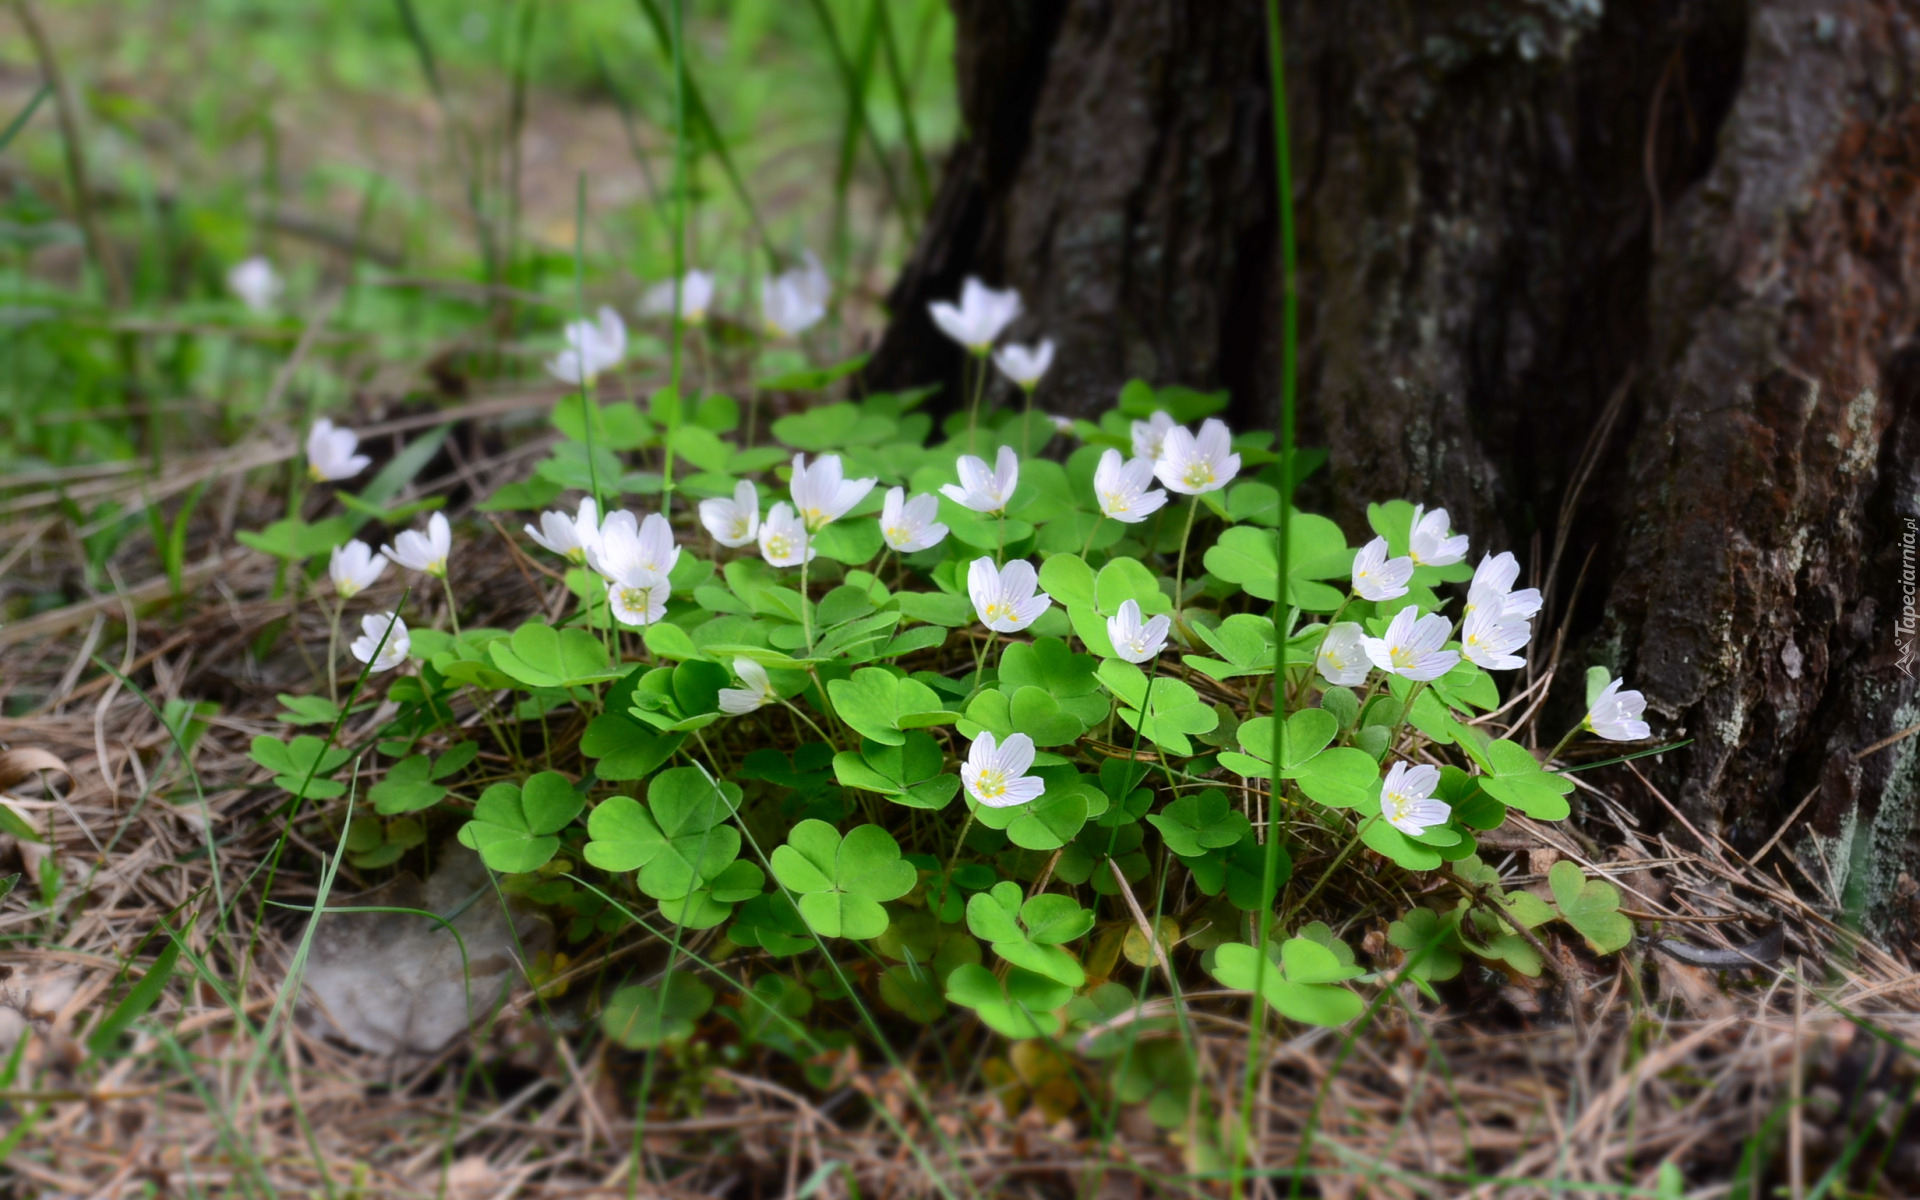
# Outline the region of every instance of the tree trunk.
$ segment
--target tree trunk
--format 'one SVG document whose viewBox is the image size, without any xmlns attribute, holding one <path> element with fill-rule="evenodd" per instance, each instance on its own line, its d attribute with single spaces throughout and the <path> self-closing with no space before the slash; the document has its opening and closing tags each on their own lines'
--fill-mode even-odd
<svg viewBox="0 0 1920 1200">
<path fill-rule="evenodd" d="M 1915 741 L 1858 753 L 1920 721 L 1912 675 L 1913 532 L 1920 501 L 1920 6 L 1908 0 L 1392 0 L 1360 7 L 1288 1 L 1283 6 L 1300 244 L 1302 441 L 1331 455 L 1302 498 L 1358 532 L 1366 502 L 1397 496 L 1446 506 L 1479 547 L 1515 549 L 1551 594 L 1543 629 L 1568 629 L 1552 716 L 1577 718 L 1580 667 L 1609 664 L 1646 693 L 1657 736 L 1694 742 L 1611 781 L 1656 819 L 1666 819 L 1653 787 L 1702 832 L 1757 851 L 1816 784 L 1820 790 L 1784 840 L 1811 884 L 1837 901 L 1899 917 L 1917 834 Z M 1230 389 L 1236 420 L 1270 425 L 1278 371 L 1278 263 L 1263 6 L 1251 0 L 955 0 L 966 138 L 949 160 L 933 219 L 891 299 L 896 316 L 870 368 L 880 385 L 957 377 L 959 357 L 925 315 L 968 274 L 1019 288 L 1029 307 L 1014 336 L 1054 336 L 1061 353 L 1040 405 L 1081 414 L 1106 406 L 1127 378 Z"/>
</svg>

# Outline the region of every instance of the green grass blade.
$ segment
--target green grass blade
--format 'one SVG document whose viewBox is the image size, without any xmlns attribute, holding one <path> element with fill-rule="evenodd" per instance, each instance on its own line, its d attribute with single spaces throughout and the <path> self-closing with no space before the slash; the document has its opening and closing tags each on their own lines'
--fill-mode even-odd
<svg viewBox="0 0 1920 1200">
<path fill-rule="evenodd" d="M 159 999 L 165 986 L 172 976 L 180 952 L 178 944 L 169 940 L 156 959 L 154 964 L 133 987 L 125 998 L 103 1019 L 86 1040 L 91 1055 L 98 1056 L 106 1054 L 116 1046 L 121 1035 L 133 1022 L 150 1010 Z"/>
<path fill-rule="evenodd" d="M 0 151 L 4 151 L 20 131 L 32 117 L 40 105 L 52 92 L 51 82 L 43 85 L 30 99 L 21 111 L 0 134 Z"/>
</svg>

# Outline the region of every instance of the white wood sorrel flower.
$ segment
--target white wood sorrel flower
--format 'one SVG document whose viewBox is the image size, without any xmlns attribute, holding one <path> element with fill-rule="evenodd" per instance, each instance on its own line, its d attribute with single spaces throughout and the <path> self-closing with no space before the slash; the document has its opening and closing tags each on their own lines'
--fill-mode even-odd
<svg viewBox="0 0 1920 1200">
<path fill-rule="evenodd" d="M 1461 629 L 1462 652 L 1468 660 L 1487 670 L 1513 670 L 1525 666 L 1526 660 L 1513 652 L 1525 647 L 1531 637 L 1532 629 L 1530 621 L 1525 618 L 1503 618 L 1498 608 L 1484 605 L 1466 616 Z"/>
<path fill-rule="evenodd" d="M 803 270 L 787 272 L 764 281 L 762 287 L 762 316 L 767 332 L 775 338 L 795 338 L 825 317 L 825 298 L 819 285 L 820 280 Z"/>
<path fill-rule="evenodd" d="M 804 453 L 793 457 L 790 490 L 794 506 L 809 532 L 814 533 L 845 514 L 862 501 L 877 483 L 877 478 L 871 477 L 849 480 L 844 477 L 842 461 L 839 455 L 821 455 L 810 468 L 806 465 Z"/>
<path fill-rule="evenodd" d="M 673 569 L 681 553 L 668 521 L 661 513 L 649 514 L 643 522 L 626 510 L 610 513 L 601 527 L 598 542 L 587 550 L 587 563 L 609 580 L 620 581 L 635 577 L 639 571 L 666 577 Z"/>
<path fill-rule="evenodd" d="M 979 279 L 970 276 L 964 282 L 958 306 L 946 301 L 934 301 L 929 304 L 929 312 L 938 327 L 950 338 L 975 354 L 986 354 L 1005 328 L 1022 314 L 1022 302 L 1014 289 L 996 290 L 985 286 Z"/>
<path fill-rule="evenodd" d="M 597 505 L 592 496 L 581 499 L 576 516 L 570 518 L 562 511 L 546 511 L 541 514 L 539 529 L 530 524 L 523 526 L 524 531 L 538 545 L 576 565 L 587 565 L 589 548 L 596 547 L 601 539 Z"/>
<path fill-rule="evenodd" d="M 904 554 L 928 549 L 942 541 L 949 532 L 948 526 L 937 521 L 938 501 L 930 494 L 918 494 L 908 501 L 904 487 L 892 487 L 886 494 L 880 519 L 880 526 L 885 543 L 894 551 Z"/>
<path fill-rule="evenodd" d="M 967 761 L 961 765 L 960 772 L 968 794 L 981 805 L 994 808 L 1008 808 L 1032 802 L 1044 793 L 1044 780 L 1026 774 L 1035 757 L 1034 742 L 1026 733 L 1013 733 L 1001 744 L 991 732 L 984 731 L 972 742 Z"/>
<path fill-rule="evenodd" d="M 1002 445 L 997 452 L 994 468 L 990 471 L 983 459 L 973 455 L 963 455 L 957 460 L 956 467 L 960 483 L 941 486 L 941 493 L 959 504 L 975 511 L 989 514 L 1002 512 L 1010 501 L 1017 486 L 1019 474 L 1018 458 L 1010 446 Z"/>
<path fill-rule="evenodd" d="M 1519 564 L 1511 551 L 1496 555 L 1484 555 L 1471 581 L 1464 616 L 1471 616 L 1484 607 L 1506 618 L 1528 618 L 1538 613 L 1542 605 L 1542 597 L 1538 589 L 1531 588 L 1514 591 L 1513 586 L 1519 575 Z"/>
<path fill-rule="evenodd" d="M 1178 425 L 1166 411 L 1154 411 L 1148 420 L 1131 422 L 1131 432 L 1134 457 L 1155 463 L 1163 456 L 1166 437 Z"/>
<path fill-rule="evenodd" d="M 329 419 L 323 418 L 314 423 L 308 434 L 306 446 L 310 477 L 316 482 L 336 481 L 354 477 L 370 464 L 371 457 L 357 453 L 358 437 L 351 429 L 335 426 Z"/>
<path fill-rule="evenodd" d="M 1468 549 L 1469 541 L 1466 535 L 1452 535 L 1447 511 L 1443 508 L 1425 512 L 1424 507 L 1416 504 L 1410 526 L 1409 556 L 1416 566 L 1448 566 L 1463 561 Z"/>
<path fill-rule="evenodd" d="M 701 500 L 698 509 L 701 521 L 710 534 L 723 546 L 737 548 L 751 544 L 756 540 L 760 522 L 757 488 L 751 480 L 740 480 L 731 499 L 720 497 Z"/>
<path fill-rule="evenodd" d="M 1200 495 L 1222 488 L 1238 474 L 1241 456 L 1231 450 L 1231 436 L 1225 424 L 1217 419 L 1207 419 L 1197 436 L 1177 425 L 1166 434 L 1162 454 L 1155 468 L 1157 476 L 1168 489 L 1186 495 Z"/>
<path fill-rule="evenodd" d="M 410 636 L 405 622 L 392 612 L 374 613 L 362 617 L 363 635 L 352 642 L 349 649 L 356 660 L 371 667 L 374 672 L 389 670 L 405 662 L 410 651 Z"/>
<path fill-rule="evenodd" d="M 370 546 L 356 538 L 334 548 L 330 556 L 329 574 L 339 596 L 343 600 L 353 597 L 377 581 L 387 568 L 388 559 L 375 555 Z"/>
<path fill-rule="evenodd" d="M 745 686 L 741 688 L 724 688 L 718 692 L 718 703 L 723 712 L 733 715 L 740 715 L 754 711 L 779 699 L 765 668 L 754 660 L 744 657 L 736 657 L 733 662 L 734 672 Z"/>
<path fill-rule="evenodd" d="M 1011 343 L 995 351 L 992 357 L 996 366 L 1006 378 L 1025 391 L 1032 391 L 1050 367 L 1055 355 L 1055 343 L 1048 337 L 1034 346 Z"/>
<path fill-rule="evenodd" d="M 1408 606 L 1395 615 L 1381 638 L 1363 638 L 1362 643 L 1367 657 L 1381 670 L 1415 681 L 1429 681 L 1444 675 L 1459 662 L 1459 652 L 1442 648 L 1451 630 L 1451 623 L 1444 617 L 1433 613 L 1421 618 L 1414 607 Z"/>
<path fill-rule="evenodd" d="M 1171 618 L 1166 614 L 1157 615 L 1143 623 L 1141 610 L 1136 600 L 1128 599 L 1123 601 L 1115 615 L 1107 620 L 1108 635 L 1117 655 L 1128 662 L 1138 664 L 1156 658 L 1165 647 L 1171 625 Z"/>
<path fill-rule="evenodd" d="M 1105 517 L 1125 523 L 1140 523 L 1167 503 L 1167 493 L 1157 488 L 1147 490 L 1154 477 L 1154 462 L 1145 456 L 1123 461 L 1121 451 L 1109 448 L 1103 452 L 1094 476 L 1094 487 L 1097 505 Z"/>
<path fill-rule="evenodd" d="M 986 627 L 997 632 L 1010 633 L 1025 629 L 1052 605 L 1052 597 L 1044 591 L 1037 592 L 1037 572 L 1027 560 L 1015 560 L 998 569 L 991 558 L 983 556 L 972 561 L 968 573 L 968 589 L 979 618 Z"/>
<path fill-rule="evenodd" d="M 451 547 L 450 526 L 444 514 L 435 511 L 429 518 L 426 534 L 411 530 L 405 530 L 396 535 L 393 544 L 382 546 L 382 553 L 400 567 L 425 573 L 436 578 L 446 579 Z"/>
<path fill-rule="evenodd" d="M 776 567 L 793 567 L 812 561 L 816 553 L 810 542 L 809 531 L 785 501 L 774 503 L 759 529 L 758 538 L 762 555 L 769 564 Z"/>
<path fill-rule="evenodd" d="M 603 306 L 598 310 L 597 321 L 578 320 L 567 323 L 562 331 L 568 346 L 546 364 L 550 373 L 565 383 L 578 386 L 619 365 L 625 356 L 627 335 L 623 321 L 611 307 Z"/>
<path fill-rule="evenodd" d="M 1352 571 L 1352 589 L 1365 600 L 1379 602 L 1395 599 L 1407 595 L 1414 568 L 1413 560 L 1409 557 L 1388 558 L 1388 541 L 1383 537 L 1376 537 L 1356 554 Z"/>
<path fill-rule="evenodd" d="M 1338 622 L 1328 628 L 1316 653 L 1315 664 L 1317 672 L 1331 685 L 1352 687 L 1364 683 L 1373 666 L 1364 647 L 1366 639 L 1363 627 L 1358 622 Z"/>
<path fill-rule="evenodd" d="M 281 281 L 271 264 L 265 257 L 254 255 L 235 265 L 229 272 L 227 278 L 228 286 L 251 312 L 264 313 L 270 310 L 282 290 Z"/>
<path fill-rule="evenodd" d="M 1451 806 L 1444 801 L 1431 797 L 1440 780 L 1440 769 L 1430 764 L 1409 765 L 1403 762 L 1395 762 L 1383 780 L 1380 799 L 1382 815 L 1390 825 L 1407 835 L 1417 837 L 1423 834 L 1431 827 L 1444 824 L 1451 816 Z"/>
<path fill-rule="evenodd" d="M 671 586 L 665 574 L 642 566 L 630 565 L 621 576 L 606 578 L 608 605 L 615 618 L 623 624 L 635 627 L 646 627 L 665 617 Z"/>
<path fill-rule="evenodd" d="M 710 272 L 691 268 L 680 281 L 667 280 L 654 284 L 644 293 L 640 306 L 641 315 L 653 317 L 671 317 L 677 293 L 680 305 L 680 320 L 687 325 L 698 326 L 705 322 L 715 293 L 715 278 Z"/>
<path fill-rule="evenodd" d="M 1651 737 L 1650 725 L 1641 718 L 1645 708 L 1645 698 L 1638 690 L 1622 690 L 1623 679 L 1613 679 L 1600 691 L 1583 723 L 1587 729 L 1608 740 L 1621 741 L 1636 741 Z"/>
</svg>

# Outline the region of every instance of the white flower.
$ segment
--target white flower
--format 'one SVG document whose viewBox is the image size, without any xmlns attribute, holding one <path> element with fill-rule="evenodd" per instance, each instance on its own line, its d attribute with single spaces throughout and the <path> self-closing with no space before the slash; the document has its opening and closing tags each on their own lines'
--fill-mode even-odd
<svg viewBox="0 0 1920 1200">
<path fill-rule="evenodd" d="M 777 338 L 796 337 L 824 317 L 826 310 L 824 297 L 819 295 L 818 282 L 803 271 L 795 270 L 767 279 L 762 284 L 762 304 L 763 320 L 769 334 Z"/>
<path fill-rule="evenodd" d="M 394 544 L 382 546 L 382 553 L 400 567 L 425 573 L 438 578 L 446 579 L 451 546 L 450 526 L 444 514 L 436 512 L 430 516 L 426 534 L 411 530 L 402 531 L 394 538 Z"/>
<path fill-rule="evenodd" d="M 1049 338 L 1032 347 L 1019 344 L 1009 344 L 993 353 L 993 361 L 1003 375 L 1023 390 L 1032 390 L 1048 370 L 1053 360 L 1055 352 L 1055 343 Z"/>
<path fill-rule="evenodd" d="M 688 271 L 681 281 L 666 280 L 652 286 L 643 295 L 639 311 L 645 316 L 670 317 L 673 311 L 677 291 L 680 299 L 680 319 L 687 325 L 697 326 L 705 323 L 715 290 L 715 278 L 711 273 L 693 268 Z"/>
<path fill-rule="evenodd" d="M 810 468 L 806 465 L 804 453 L 793 457 L 790 490 L 794 505 L 810 533 L 815 532 L 844 515 L 864 499 L 878 481 L 874 476 L 848 480 L 844 478 L 842 461 L 839 455 L 821 455 Z"/>
<path fill-rule="evenodd" d="M 1645 698 L 1638 690 L 1620 690 L 1624 679 L 1613 679 L 1607 684 L 1593 704 L 1584 722 L 1584 726 L 1607 740 L 1622 741 L 1644 740 L 1651 736 L 1650 726 L 1641 718 L 1645 708 Z"/>
<path fill-rule="evenodd" d="M 1047 413 L 1040 413 L 1053 426 L 1057 433 L 1063 436 L 1073 436 L 1077 427 L 1072 418 L 1062 415 Z"/>
<path fill-rule="evenodd" d="M 1139 523 L 1164 506 L 1168 498 L 1166 492 L 1160 489 L 1146 490 L 1154 477 L 1154 463 L 1150 458 L 1138 457 L 1123 462 L 1120 450 L 1109 448 L 1103 452 L 1094 477 L 1094 488 L 1098 508 L 1105 517 L 1126 523 Z"/>
<path fill-rule="evenodd" d="M 963 783 L 969 795 L 981 805 L 994 808 L 1008 808 L 1032 802 L 1043 794 L 1046 785 L 1042 779 L 1025 775 L 1035 757 L 1034 742 L 1026 733 L 1013 733 L 1000 745 L 991 732 L 983 731 L 971 744 L 967 761 L 960 768 Z"/>
<path fill-rule="evenodd" d="M 732 499 L 712 498 L 700 501 L 699 514 L 704 526 L 719 543 L 730 548 L 737 548 L 751 544 L 756 540 L 760 521 L 757 488 L 751 480 L 741 480 L 736 486 Z"/>
<path fill-rule="evenodd" d="M 371 457 L 357 453 L 358 436 L 348 428 L 334 426 L 330 419 L 322 418 L 313 424 L 308 436 L 306 446 L 310 477 L 316 482 L 343 480 L 355 476 L 370 464 Z"/>
<path fill-rule="evenodd" d="M 805 524 L 796 517 L 788 504 L 783 501 L 774 504 L 759 529 L 758 538 L 762 555 L 770 565 L 777 567 L 789 567 L 812 561 L 815 555 Z"/>
<path fill-rule="evenodd" d="M 1394 616 L 1382 638 L 1363 638 L 1362 643 L 1367 657 L 1380 669 L 1414 681 L 1431 680 L 1444 675 L 1458 663 L 1460 655 L 1455 651 L 1442 649 L 1452 626 L 1445 617 L 1435 614 L 1419 617 L 1415 608 L 1409 605 Z"/>
<path fill-rule="evenodd" d="M 608 606 L 617 620 L 629 626 L 642 627 L 655 623 L 665 616 L 671 585 L 663 573 L 641 566 L 630 564 L 624 575 L 608 578 L 606 584 Z"/>
<path fill-rule="evenodd" d="M 260 313 L 269 311 L 282 290 L 282 284 L 270 262 L 266 258 L 257 255 L 248 258 L 233 267 L 227 275 L 228 286 L 251 312 Z"/>
<path fill-rule="evenodd" d="M 592 497 L 585 497 L 580 502 L 576 517 L 569 518 L 563 511 L 549 511 L 542 513 L 538 530 L 532 523 L 523 526 L 524 531 L 538 545 L 576 565 L 585 565 L 588 560 L 588 550 L 599 543 L 600 535 L 597 505 Z"/>
<path fill-rule="evenodd" d="M 574 385 L 580 385 L 619 365 L 626 353 L 626 329 L 619 315 L 611 307 L 601 306 L 597 322 L 580 320 L 567 323 L 563 332 L 568 346 L 546 364 L 549 372 L 562 381 Z"/>
<path fill-rule="evenodd" d="M 996 568 L 992 559 L 984 556 L 973 561 L 968 571 L 968 588 L 979 618 L 991 630 L 1006 633 L 1017 632 L 1026 628 L 1052 605 L 1052 598 L 1045 592 L 1037 592 L 1037 572 L 1026 560 L 1016 560 L 1001 568 Z"/>
<path fill-rule="evenodd" d="M 903 554 L 927 549 L 937 544 L 948 535 L 948 526 L 937 521 L 938 503 L 934 497 L 924 493 L 907 500 L 904 487 L 893 487 L 886 494 L 880 519 L 880 525 L 884 540 L 891 549 Z"/>
<path fill-rule="evenodd" d="M 929 304 L 929 311 L 936 324 L 946 335 L 976 354 L 985 354 L 1007 326 L 1021 315 L 1022 305 L 1018 292 L 1012 289 L 1001 291 L 987 287 L 971 275 L 964 282 L 958 307 L 947 301 L 935 301 Z"/>
<path fill-rule="evenodd" d="M 1171 415 L 1164 411 L 1154 411 L 1147 421 L 1132 421 L 1131 428 L 1134 457 L 1155 463 L 1163 456 L 1166 436 L 1177 426 Z"/>
<path fill-rule="evenodd" d="M 744 657 L 736 657 L 733 662 L 733 670 L 745 686 L 739 689 L 725 688 L 718 692 L 718 704 L 724 713 L 739 715 L 754 711 L 779 699 L 765 668 L 754 660 Z"/>
<path fill-rule="evenodd" d="M 1187 495 L 1199 495 L 1222 488 L 1238 474 L 1241 456 L 1232 452 L 1230 434 L 1224 423 L 1216 419 L 1207 419 L 1197 437 L 1182 427 L 1176 426 L 1166 434 L 1162 454 L 1154 469 L 1160 480 L 1168 489 Z"/>
<path fill-rule="evenodd" d="M 1517 560 L 1510 551 L 1496 556 L 1484 555 L 1471 581 L 1464 615 L 1470 616 L 1484 606 L 1507 618 L 1526 618 L 1535 615 L 1541 609 L 1542 599 L 1539 590 L 1530 588 L 1516 592 L 1511 590 L 1519 572 Z"/>
<path fill-rule="evenodd" d="M 1451 816 L 1451 806 L 1445 802 L 1431 797 L 1440 780 L 1439 768 L 1429 764 L 1410 766 L 1403 762 L 1395 762 L 1383 780 L 1380 799 L 1382 814 L 1389 824 L 1407 835 L 1417 837 L 1423 834 L 1431 827 L 1444 824 Z"/>
<path fill-rule="evenodd" d="M 802 254 L 802 265 L 787 272 L 802 296 L 825 309 L 832 295 L 832 282 L 819 258 L 809 249 L 803 249 Z"/>
<path fill-rule="evenodd" d="M 1428 514 L 1418 504 L 1414 510 L 1410 529 L 1409 556 L 1416 566 L 1444 566 L 1461 562 L 1467 553 L 1469 541 L 1466 535 L 1451 536 L 1448 514 L 1445 509 L 1436 509 Z"/>
<path fill-rule="evenodd" d="M 388 565 L 388 559 L 374 555 L 370 546 L 357 538 L 333 549 L 329 565 L 330 577 L 341 600 L 351 598 L 377 581 Z"/>
<path fill-rule="evenodd" d="M 597 543 L 586 548 L 587 563 L 596 571 L 610 580 L 622 581 L 636 577 L 639 572 L 649 572 L 665 578 L 672 570 L 681 554 L 668 521 L 661 513 L 649 514 L 643 522 L 626 510 L 610 513 L 601 526 Z"/>
<path fill-rule="evenodd" d="M 1138 664 L 1157 657 L 1165 647 L 1172 619 L 1164 614 L 1155 616 L 1143 624 L 1141 611 L 1137 601 L 1129 599 L 1122 602 L 1116 615 L 1108 619 L 1107 626 L 1108 635 L 1117 655 L 1128 662 Z"/>
<path fill-rule="evenodd" d="M 410 649 L 410 636 L 404 621 L 391 611 L 367 615 L 362 618 L 363 635 L 351 643 L 350 652 L 357 661 L 369 665 L 374 672 L 389 670 L 406 662 Z"/>
<path fill-rule="evenodd" d="M 942 486 L 941 493 L 957 503 L 975 511 L 989 514 L 1003 511 L 1011 499 L 1018 483 L 1019 465 L 1017 456 L 1010 446 L 1002 445 L 997 452 L 995 466 L 990 472 L 984 459 L 971 455 L 962 455 L 957 461 L 956 467 L 960 483 Z"/>
<path fill-rule="evenodd" d="M 1363 627 L 1358 622 L 1339 622 L 1328 628 L 1316 653 L 1315 666 L 1320 675 L 1331 685 L 1352 687 L 1364 683 L 1373 666 L 1364 649 L 1365 634 Z"/>
<path fill-rule="evenodd" d="M 1503 619 L 1498 607 L 1483 606 L 1466 616 L 1461 632 L 1462 651 L 1467 659 L 1488 670 L 1512 670 L 1525 666 L 1526 660 L 1512 653 L 1525 646 L 1530 639 L 1532 631 L 1530 622 L 1524 618 Z"/>
<path fill-rule="evenodd" d="M 1388 558 L 1388 543 L 1384 537 L 1376 537 L 1356 554 L 1352 571 L 1353 590 L 1367 601 L 1383 602 L 1407 595 L 1414 567 L 1410 557 Z"/>
</svg>

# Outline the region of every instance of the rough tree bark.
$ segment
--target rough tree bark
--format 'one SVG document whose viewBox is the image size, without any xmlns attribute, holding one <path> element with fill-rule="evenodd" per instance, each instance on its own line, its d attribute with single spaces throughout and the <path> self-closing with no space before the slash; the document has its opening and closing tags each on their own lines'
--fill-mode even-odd
<svg viewBox="0 0 1920 1200">
<path fill-rule="evenodd" d="M 1306 499 L 1357 531 L 1366 501 L 1397 495 L 1446 505 L 1479 545 L 1515 549 L 1553 588 L 1547 627 L 1568 626 L 1563 666 L 1612 665 L 1646 693 L 1658 734 L 1695 741 L 1645 768 L 1648 780 L 1699 827 L 1756 850 L 1816 784 L 1820 790 L 1785 841 L 1813 885 L 1885 918 L 1911 916 L 1920 739 L 1858 754 L 1919 721 L 1908 619 L 1920 481 L 1920 11 L 1917 0 L 1389 0 L 1358 6 L 1287 1 L 1284 8 L 1301 246 L 1303 442 L 1330 452 Z M 954 376 L 959 360 L 924 315 L 969 272 L 1020 289 L 1031 311 L 1014 335 L 1051 334 L 1062 348 L 1042 406 L 1087 413 L 1132 377 L 1230 389 L 1238 420 L 1269 422 L 1277 368 L 1278 275 L 1262 5 L 1252 0 L 955 0 L 966 138 L 949 160 L 933 219 L 891 298 L 895 314 L 870 371 L 880 384 Z M 1647 786 L 1617 778 L 1657 820 L 1664 811 Z M 1578 685 L 1562 679 L 1557 712 L 1578 706 Z"/>
</svg>

